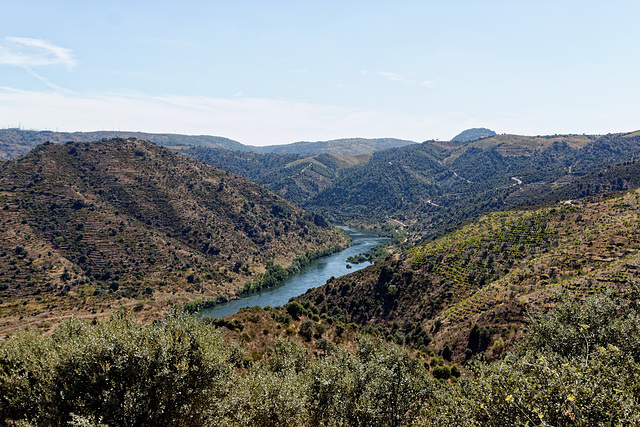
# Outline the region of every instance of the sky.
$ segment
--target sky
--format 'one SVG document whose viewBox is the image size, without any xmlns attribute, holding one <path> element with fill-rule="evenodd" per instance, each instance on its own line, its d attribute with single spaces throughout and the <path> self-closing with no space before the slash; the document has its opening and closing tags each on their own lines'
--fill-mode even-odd
<svg viewBox="0 0 640 427">
<path fill-rule="evenodd" d="M 154 0 L 63 1 L 0 0 L 0 128 L 71 131 L 113 130 L 224 136 L 252 146 L 357 137 L 372 138 L 393 137 L 419 142 L 432 139 L 446 140 L 471 127 L 487 127 L 499 133 L 538 135 L 575 133 L 600 134 L 640 130 L 640 1 L 526 0 L 321 1 L 301 0 L 170 1 Z"/>
</svg>

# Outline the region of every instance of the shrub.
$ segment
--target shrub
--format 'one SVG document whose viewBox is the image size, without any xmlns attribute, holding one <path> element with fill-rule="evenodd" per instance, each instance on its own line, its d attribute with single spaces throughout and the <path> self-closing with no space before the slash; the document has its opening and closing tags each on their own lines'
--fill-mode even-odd
<svg viewBox="0 0 640 427">
<path fill-rule="evenodd" d="M 454 366 L 451 366 L 450 374 L 451 372 L 451 377 L 459 378 L 461 376 L 461 372 L 458 366 L 457 365 L 453 365 Z"/>
<path fill-rule="evenodd" d="M 432 370 L 432 374 L 434 378 L 439 379 L 446 379 L 450 378 L 451 374 L 451 368 L 448 366 L 435 366 Z"/>
<path fill-rule="evenodd" d="M 299 334 L 303 337 L 308 341 L 310 341 L 313 335 L 314 331 L 314 323 L 312 320 L 306 319 L 301 323 L 299 331 Z"/>
<path fill-rule="evenodd" d="M 225 393 L 227 381 L 232 372 L 235 350 L 227 347 L 215 329 L 186 315 L 174 315 L 152 326 L 141 326 L 125 315 L 119 314 L 94 326 L 77 320 L 64 321 L 56 330 L 51 338 L 46 338 L 33 331 L 21 334 L 0 344 L 0 420 L 34 420 L 39 425 L 65 425 L 72 421 L 71 413 L 80 417 L 100 419 L 102 423 L 110 425 L 196 425 L 205 423 L 205 407 Z"/>
<path fill-rule="evenodd" d="M 299 320 L 301 315 L 306 313 L 306 309 L 298 302 L 297 301 L 293 301 L 286 304 L 285 307 L 287 311 L 292 318 L 296 320 Z"/>
</svg>

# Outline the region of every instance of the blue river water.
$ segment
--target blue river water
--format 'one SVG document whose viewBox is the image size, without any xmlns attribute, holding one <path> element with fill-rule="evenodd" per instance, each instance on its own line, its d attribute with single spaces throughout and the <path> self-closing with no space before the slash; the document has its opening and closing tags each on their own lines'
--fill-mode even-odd
<svg viewBox="0 0 640 427">
<path fill-rule="evenodd" d="M 202 310 L 199 316 L 221 318 L 236 313 L 240 308 L 258 306 L 262 307 L 269 306 L 280 306 L 286 304 L 291 298 L 303 294 L 309 289 L 323 285 L 332 277 L 338 277 L 363 268 L 371 264 L 367 262 L 353 265 L 348 269 L 346 258 L 366 252 L 389 239 L 380 237 L 375 233 L 344 228 L 342 229 L 353 239 L 350 247 L 333 255 L 316 260 L 294 276 L 288 279 L 282 286 L 262 291 L 240 299 L 232 300 L 227 303 L 217 305 L 211 308 Z"/>
</svg>

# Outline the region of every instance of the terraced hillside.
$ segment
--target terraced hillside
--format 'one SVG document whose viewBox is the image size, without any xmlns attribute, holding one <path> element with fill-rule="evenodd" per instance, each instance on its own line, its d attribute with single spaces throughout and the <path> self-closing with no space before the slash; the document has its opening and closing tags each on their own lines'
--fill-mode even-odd
<svg viewBox="0 0 640 427">
<path fill-rule="evenodd" d="M 48 144 L 40 146 L 23 158 L 2 163 L 0 169 L 0 330 L 30 323 L 40 324 L 73 313 L 100 317 L 120 305 L 132 306 L 145 317 L 155 317 L 168 307 L 198 298 L 225 298 L 234 296 L 249 281 L 253 281 L 272 262 L 287 267 L 297 255 L 346 244 L 345 236 L 328 226 L 323 218 L 299 208 L 245 178 L 200 163 L 153 144 L 130 139 L 60 145 Z"/>
<path fill-rule="evenodd" d="M 545 309 L 553 305 L 558 293 L 566 291 L 582 297 L 610 287 L 620 287 L 640 277 L 640 231 L 637 226 L 640 219 L 640 190 L 635 190 L 609 199 L 595 198 L 563 202 L 539 209 L 507 211 L 488 214 L 447 236 L 409 250 L 376 265 L 335 280 L 301 297 L 300 301 L 314 303 L 320 313 L 326 313 L 347 322 L 354 322 L 393 341 L 412 344 L 421 350 L 449 348 L 458 361 L 479 352 L 497 356 L 521 336 L 521 325 L 527 312 L 535 308 Z"/>
</svg>

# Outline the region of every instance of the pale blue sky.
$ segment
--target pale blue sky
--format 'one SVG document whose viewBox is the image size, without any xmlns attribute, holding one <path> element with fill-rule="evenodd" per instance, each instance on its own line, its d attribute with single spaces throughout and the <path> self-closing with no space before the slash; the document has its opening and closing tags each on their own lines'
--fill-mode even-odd
<svg viewBox="0 0 640 427">
<path fill-rule="evenodd" d="M 4 1 L 0 2 L 0 127 L 61 130 L 129 130 L 219 135 L 254 145 L 261 145 L 351 137 L 395 137 L 419 141 L 450 138 L 468 127 L 488 127 L 500 133 L 536 134 L 621 132 L 640 129 L 640 24 L 640 1 L 455 1 L 173 1 Z"/>
</svg>

